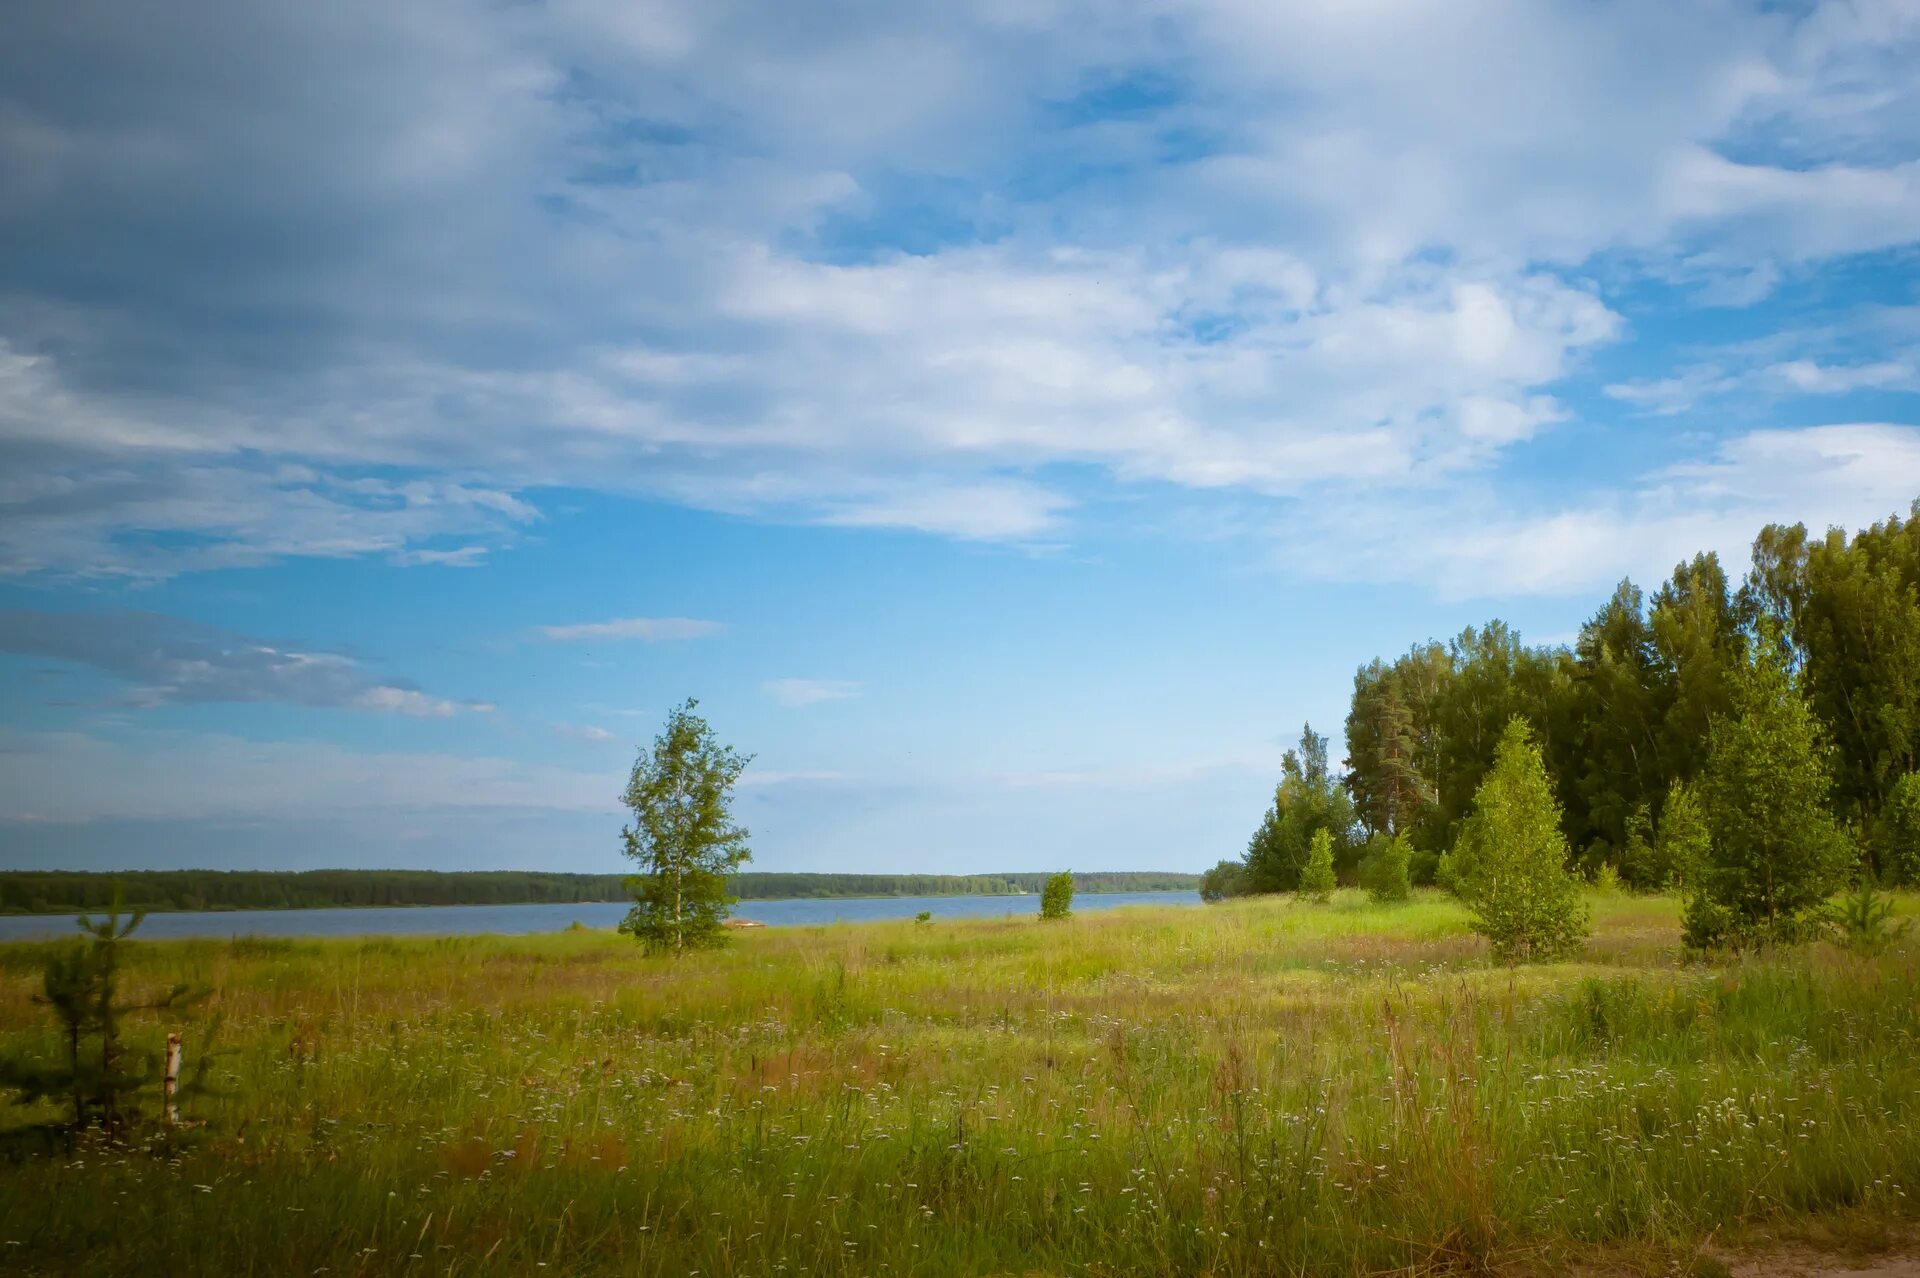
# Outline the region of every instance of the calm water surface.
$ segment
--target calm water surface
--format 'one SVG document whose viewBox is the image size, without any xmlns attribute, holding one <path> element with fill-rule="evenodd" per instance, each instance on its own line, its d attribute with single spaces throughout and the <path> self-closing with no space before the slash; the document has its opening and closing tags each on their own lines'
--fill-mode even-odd
<svg viewBox="0 0 1920 1278">
<path fill-rule="evenodd" d="M 589 927 L 613 928 L 630 908 L 625 903 L 578 903 L 235 911 L 196 913 L 159 913 L 148 916 L 137 934 L 142 939 L 251 936 L 299 937 L 385 935 L 525 934 L 563 930 L 576 921 Z M 910 918 L 925 910 L 937 918 L 1037 915 L 1039 894 L 1020 896 L 967 896 L 765 900 L 740 902 L 734 914 L 773 926 Z M 1179 891 L 1080 894 L 1074 898 L 1075 911 L 1094 911 L 1129 905 L 1199 905 L 1198 893 Z M 71 915 L 0 916 L 0 941 L 74 935 Z"/>
</svg>

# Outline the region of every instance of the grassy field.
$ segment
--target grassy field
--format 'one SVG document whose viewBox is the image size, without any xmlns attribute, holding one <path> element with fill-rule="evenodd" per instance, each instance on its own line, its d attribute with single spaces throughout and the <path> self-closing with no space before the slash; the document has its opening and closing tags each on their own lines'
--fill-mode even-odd
<svg viewBox="0 0 1920 1278">
<path fill-rule="evenodd" d="M 1595 936 L 1582 962 L 1496 971 L 1450 900 L 1377 908 L 1345 892 L 1329 908 L 1263 899 L 1200 909 L 1120 910 L 1049 924 L 1026 920 L 846 925 L 747 932 L 730 950 L 669 964 L 608 933 L 444 940 L 165 942 L 135 948 L 136 984 L 194 978 L 219 988 L 224 1097 L 196 1102 L 205 1127 L 170 1149 L 78 1151 L 0 1164 L 0 1269 L 8 1272 L 790 1274 L 1425 1272 L 1485 1265 L 1537 1272 L 1595 1261 L 1653 1273 L 1711 1269 L 1702 1242 L 1834 1228 L 1867 1245 L 1915 1218 L 1920 1178 L 1920 946 L 1912 937 L 1876 960 L 1821 946 L 1731 965 L 1684 965 L 1671 901 L 1598 900 Z M 40 947 L 0 947 L 0 1043 L 53 1049 L 48 1017 L 30 1004 Z M 0 1126 L 45 1116 L 0 1107 Z"/>
</svg>

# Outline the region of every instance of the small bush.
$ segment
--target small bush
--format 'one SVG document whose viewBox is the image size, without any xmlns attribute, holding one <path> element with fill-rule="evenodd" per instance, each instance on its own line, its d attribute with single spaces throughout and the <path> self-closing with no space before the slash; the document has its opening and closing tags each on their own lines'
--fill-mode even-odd
<svg viewBox="0 0 1920 1278">
<path fill-rule="evenodd" d="M 1894 902 L 1879 890 L 1870 876 L 1863 875 L 1856 889 L 1841 902 L 1838 917 L 1844 943 L 1855 952 L 1868 955 L 1880 954 L 1905 935 L 1911 925 L 1907 922 L 1893 923 Z"/>
</svg>

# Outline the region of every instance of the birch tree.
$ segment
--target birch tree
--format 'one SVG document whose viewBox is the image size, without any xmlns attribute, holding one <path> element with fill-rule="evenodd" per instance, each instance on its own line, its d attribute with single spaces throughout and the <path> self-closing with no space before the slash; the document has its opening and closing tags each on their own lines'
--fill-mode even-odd
<svg viewBox="0 0 1920 1278">
<path fill-rule="evenodd" d="M 675 953 L 725 943 L 724 920 L 736 899 L 729 893 L 729 877 L 751 858 L 747 830 L 734 823 L 731 811 L 733 785 L 752 758 L 721 744 L 705 720 L 695 713 L 697 702 L 691 699 L 673 711 L 649 752 L 643 751 L 636 761 L 623 800 L 635 819 L 623 832 L 624 851 L 641 869 L 627 880 L 636 903 L 620 927 L 654 952 Z"/>
</svg>

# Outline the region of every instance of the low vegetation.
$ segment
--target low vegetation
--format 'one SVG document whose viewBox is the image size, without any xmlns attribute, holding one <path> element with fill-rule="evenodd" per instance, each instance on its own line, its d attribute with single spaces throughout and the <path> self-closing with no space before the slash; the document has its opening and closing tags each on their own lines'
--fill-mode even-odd
<svg viewBox="0 0 1920 1278">
<path fill-rule="evenodd" d="M 224 1051 L 185 1131 L 143 1127 L 118 1146 L 88 1136 L 67 1155 L 0 1160 L 0 1266 L 20 1274 L 142 1270 L 162 1256 L 176 1273 L 782 1274 L 1430 1272 L 1488 1265 L 1541 1273 L 1603 1257 L 1649 1273 L 1694 1268 L 1703 1243 L 1831 1228 L 1868 1241 L 1914 1219 L 1920 1176 L 1920 946 L 1882 919 L 1872 953 L 1825 942 L 1688 963 L 1672 898 L 1593 899 L 1591 940 L 1573 962 L 1496 968 L 1465 907 L 1433 891 L 1389 907 L 1343 889 L 1325 907 L 1278 895 L 1200 908 L 1127 909 L 1068 918 L 851 925 L 743 932 L 731 948 L 657 959 L 625 937 L 586 931 L 513 939 L 123 943 L 122 997 L 135 1001 L 183 982 L 212 987 Z M 0 946 L 0 1050 L 58 1058 L 60 1031 L 36 994 L 49 946 Z M 19 1128 L 60 1117 L 53 1100 L 0 1109 L 0 1125 Z"/>
</svg>

